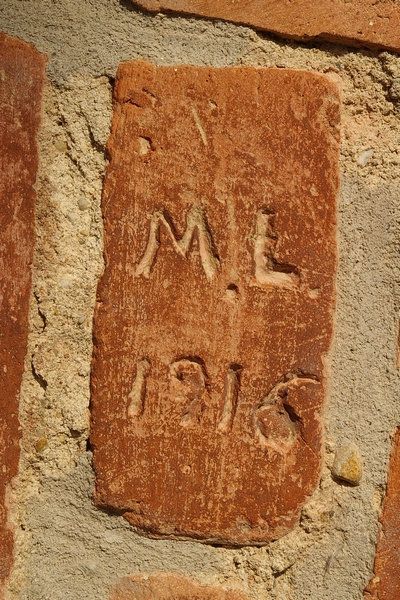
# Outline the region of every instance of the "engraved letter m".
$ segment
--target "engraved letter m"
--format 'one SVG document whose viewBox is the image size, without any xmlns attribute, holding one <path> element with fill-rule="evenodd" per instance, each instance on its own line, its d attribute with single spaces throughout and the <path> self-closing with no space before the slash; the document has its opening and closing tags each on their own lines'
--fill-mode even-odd
<svg viewBox="0 0 400 600">
<path fill-rule="evenodd" d="M 219 261 L 213 250 L 211 237 L 206 225 L 201 207 L 193 207 L 188 211 L 186 229 L 181 240 L 177 240 L 170 223 L 166 219 L 162 210 L 155 211 L 151 217 L 149 235 L 147 245 L 144 254 L 142 258 L 137 266 L 135 274 L 137 277 L 141 276 L 148 279 L 153 266 L 155 262 L 158 250 L 161 244 L 160 237 L 160 225 L 163 225 L 171 240 L 174 249 L 183 259 L 187 257 L 195 231 L 197 230 L 200 258 L 206 276 L 209 281 L 213 278 L 216 271 L 219 266 Z"/>
</svg>

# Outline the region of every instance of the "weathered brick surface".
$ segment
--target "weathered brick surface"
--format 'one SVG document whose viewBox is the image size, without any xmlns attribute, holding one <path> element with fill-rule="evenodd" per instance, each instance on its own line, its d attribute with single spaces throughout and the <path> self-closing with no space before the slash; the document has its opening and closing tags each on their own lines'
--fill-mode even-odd
<svg viewBox="0 0 400 600">
<path fill-rule="evenodd" d="M 140 6 L 150 11 L 170 11 L 221 19 L 247 25 L 283 36 L 303 40 L 319 38 L 331 41 L 340 41 L 348 44 L 400 50 L 400 6 L 392 0 L 324 0 L 318 2 L 311 0 L 150 0 L 131 0 Z"/>
<path fill-rule="evenodd" d="M 365 592 L 365 600 L 398 600 L 400 596 L 400 426 L 393 439 L 392 451 L 389 468 L 386 496 L 384 502 L 380 523 L 374 568 L 374 575 Z"/>
<path fill-rule="evenodd" d="M 0 419 L 0 587 L 9 573 L 12 560 L 13 536 L 7 522 L 6 490 L 9 483 L 17 472 L 19 456 L 19 439 L 18 402 L 27 342 L 28 326 L 28 308 L 31 283 L 31 266 L 34 238 L 34 186 L 38 165 L 36 139 L 40 118 L 42 88 L 44 79 L 45 59 L 31 46 L 19 40 L 0 34 L 0 256 Z"/>
<path fill-rule="evenodd" d="M 123 578 L 109 595 L 109 600 L 175 600 L 179 599 L 192 600 L 246 600 L 247 596 L 241 592 L 230 590 L 225 590 L 219 586 L 201 586 L 185 577 L 173 574 L 167 574 L 161 573 L 153 575 L 144 575 L 128 576 Z"/>
<path fill-rule="evenodd" d="M 242 68 L 221 69 L 186 67 L 157 68 L 147 62 L 121 65 L 115 87 L 115 110 L 109 147 L 111 158 L 103 195 L 106 269 L 100 284 L 95 319 L 95 351 L 92 378 L 92 440 L 97 481 L 96 503 L 123 513 L 130 522 L 153 535 L 188 537 L 233 544 L 261 543 L 283 535 L 296 523 L 301 507 L 318 482 L 322 456 L 320 416 L 325 395 L 324 357 L 331 341 L 336 259 L 336 198 L 338 187 L 338 132 L 339 106 L 337 88 L 327 77 L 306 72 Z"/>
</svg>

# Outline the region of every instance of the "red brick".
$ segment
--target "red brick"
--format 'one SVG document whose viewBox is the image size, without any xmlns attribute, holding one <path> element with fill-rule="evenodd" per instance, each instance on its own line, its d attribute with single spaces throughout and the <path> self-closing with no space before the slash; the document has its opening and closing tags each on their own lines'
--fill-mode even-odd
<svg viewBox="0 0 400 600">
<path fill-rule="evenodd" d="M 325 76 L 305 72 L 243 68 L 214 69 L 189 67 L 159 68 L 144 62 L 121 65 L 117 74 L 112 132 L 108 147 L 111 156 L 102 203 L 104 219 L 106 269 L 99 286 L 94 334 L 95 346 L 92 382 L 92 439 L 97 480 L 96 503 L 122 513 L 133 524 L 153 535 L 188 537 L 228 544 L 262 543 L 285 534 L 296 522 L 303 504 L 318 483 L 322 454 L 322 429 L 320 418 L 325 396 L 324 356 L 331 342 L 336 268 L 336 197 L 338 189 L 338 131 L 339 107 L 337 87 Z"/>
<path fill-rule="evenodd" d="M 168 11 L 221 19 L 252 26 L 257 29 L 269 31 L 280 36 L 302 40 L 313 38 L 359 46 L 400 50 L 400 7 L 392 0 L 323 0 L 317 2 L 311 0 L 151 0 L 131 0 L 142 7 L 152 12 Z"/>
<path fill-rule="evenodd" d="M 174 600 L 178 599 L 193 600 L 245 600 L 248 598 L 241 592 L 230 590 L 226 591 L 220 586 L 201 586 L 187 578 L 179 575 L 159 573 L 152 575 L 144 575 L 128 576 L 123 578 L 112 591 L 109 596 L 109 600 Z"/>
<path fill-rule="evenodd" d="M 38 165 L 36 138 L 40 120 L 41 96 L 45 70 L 45 58 L 31 46 L 19 40 L 0 34 L 0 196 L 1 200 L 0 209 L 0 385 L 2 391 L 0 397 L 0 589 L 11 569 L 13 548 L 13 534 L 7 522 L 6 489 L 8 485 L 17 472 L 19 456 L 19 442 L 20 436 L 18 414 L 19 394 L 27 345 L 28 325 L 28 309 L 31 284 L 31 267 L 34 239 L 34 186 Z"/>
<path fill-rule="evenodd" d="M 400 426 L 393 439 L 392 451 L 390 460 L 386 495 L 381 516 L 374 567 L 374 575 L 365 591 L 365 600 L 399 600 L 400 596 Z"/>
</svg>

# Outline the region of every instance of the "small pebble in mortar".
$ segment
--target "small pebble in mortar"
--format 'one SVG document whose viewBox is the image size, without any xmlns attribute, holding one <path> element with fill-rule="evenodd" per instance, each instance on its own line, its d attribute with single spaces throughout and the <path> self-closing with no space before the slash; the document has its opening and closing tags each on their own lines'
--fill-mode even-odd
<svg viewBox="0 0 400 600">
<path fill-rule="evenodd" d="M 78 206 L 81 211 L 84 211 L 88 209 L 90 205 L 89 201 L 85 198 L 83 197 L 78 200 Z"/>
<path fill-rule="evenodd" d="M 62 287 L 67 289 L 68 288 L 71 286 L 71 282 L 70 281 L 66 279 L 63 279 L 59 281 L 59 285 Z"/>
<path fill-rule="evenodd" d="M 339 448 L 336 452 L 334 462 L 332 468 L 332 474 L 334 478 L 348 483 L 352 485 L 359 485 L 362 477 L 362 465 L 360 453 L 358 447 L 353 443 L 349 443 Z"/>
<path fill-rule="evenodd" d="M 369 149 L 360 154 L 360 155 L 357 160 L 357 164 L 362 167 L 366 166 L 366 165 L 369 160 L 373 155 L 374 151 L 371 149 Z"/>
<path fill-rule="evenodd" d="M 46 438 L 42 438 L 38 440 L 37 440 L 35 444 L 35 448 L 37 452 L 41 452 L 48 444 L 47 440 Z"/>
<path fill-rule="evenodd" d="M 54 144 L 55 148 L 60 152 L 66 152 L 68 148 L 66 142 L 61 140 L 56 140 Z"/>
<path fill-rule="evenodd" d="M 72 225 L 74 225 L 76 222 L 76 215 L 72 213 L 68 213 L 67 215 L 67 219 L 69 220 Z"/>
</svg>

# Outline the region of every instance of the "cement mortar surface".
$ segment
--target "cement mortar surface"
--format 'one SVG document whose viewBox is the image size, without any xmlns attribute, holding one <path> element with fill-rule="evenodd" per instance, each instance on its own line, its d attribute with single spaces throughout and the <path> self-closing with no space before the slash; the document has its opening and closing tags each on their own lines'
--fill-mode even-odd
<svg viewBox="0 0 400 600">
<path fill-rule="evenodd" d="M 9 598 L 29 600 L 81 599 L 105 600 L 112 585 L 123 575 L 167 570 L 189 576 L 203 583 L 242 588 L 252 599 L 306 600 L 357 600 L 371 576 L 379 512 L 385 488 L 391 435 L 398 424 L 399 371 L 395 370 L 400 293 L 400 134 L 398 97 L 392 92 L 400 75 L 400 58 L 387 52 L 358 51 L 328 44 L 287 44 L 230 24 L 177 17 L 148 16 L 116 0 L 3 0 L 0 10 L 0 30 L 32 43 L 49 57 L 42 130 L 40 140 L 41 161 L 37 205 L 37 240 L 31 308 L 31 330 L 21 401 L 23 433 L 20 475 L 12 490 L 16 533 L 16 565 L 9 586 Z M 283 538 L 263 548 L 225 549 L 195 543 L 155 540 L 140 536 L 120 517 L 93 508 L 91 454 L 87 450 L 90 364 L 92 348 L 91 331 L 96 285 L 103 266 L 100 197 L 107 162 L 104 149 L 110 126 L 112 80 L 119 62 L 141 57 L 162 64 L 207 64 L 218 67 L 239 64 L 312 70 L 327 73 L 342 85 L 342 191 L 340 196 L 338 294 L 335 340 L 327 362 L 332 374 L 329 407 L 326 416 L 326 463 L 319 487 L 304 509 L 299 527 Z M 349 441 L 358 444 L 365 472 L 359 488 L 333 482 L 330 472 L 335 449 Z"/>
<path fill-rule="evenodd" d="M 11 2 L 7 0 L 0 7 L 0 30 L 30 42 L 50 57 L 48 71 L 49 77 L 58 84 L 77 72 L 85 72 L 94 76 L 106 75 L 113 77 L 120 62 L 140 58 L 145 58 L 158 64 L 169 65 L 185 62 L 197 65 L 212 65 L 219 67 L 234 65 L 246 51 L 250 42 L 251 30 L 219 21 L 215 22 L 197 19 L 169 18 L 162 14 L 151 17 L 133 7 L 129 1 L 107 0 L 26 0 Z"/>
</svg>

